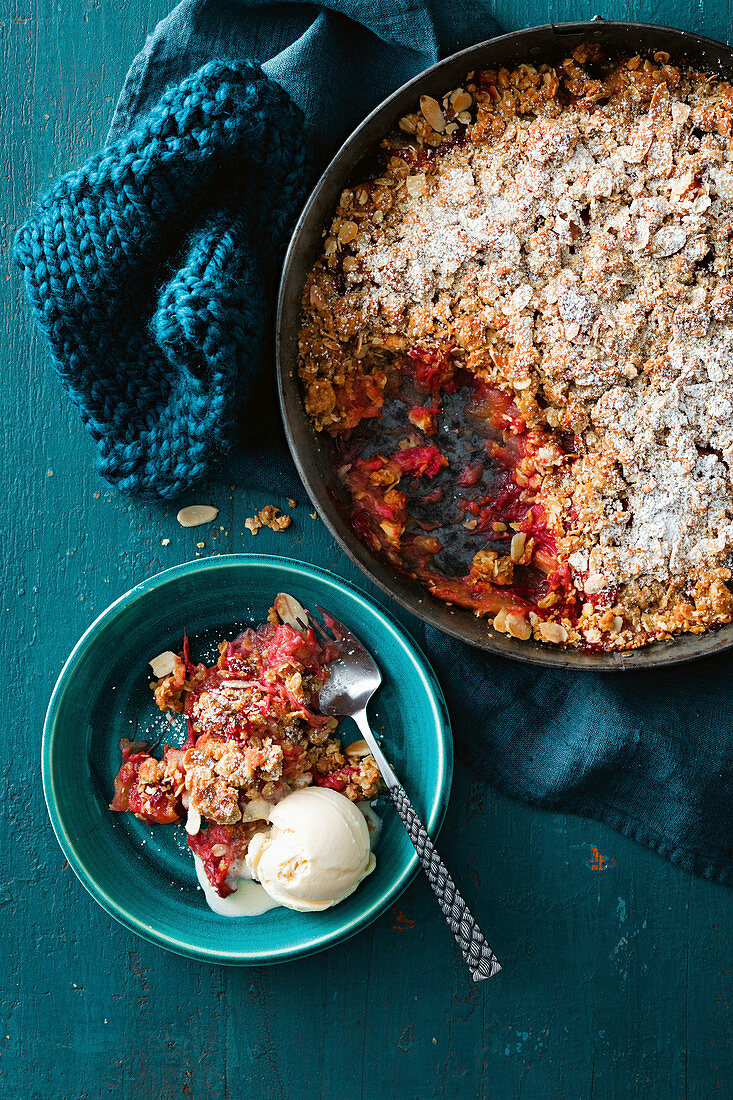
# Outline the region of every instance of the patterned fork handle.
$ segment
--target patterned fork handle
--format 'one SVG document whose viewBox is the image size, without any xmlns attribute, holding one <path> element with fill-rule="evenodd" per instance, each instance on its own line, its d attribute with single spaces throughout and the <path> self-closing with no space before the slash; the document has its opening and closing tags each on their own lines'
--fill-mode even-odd
<svg viewBox="0 0 733 1100">
<path fill-rule="evenodd" d="M 389 785 L 389 792 L 411 840 L 446 919 L 476 982 L 492 977 L 501 970 L 501 966 L 437 852 L 426 830 L 414 809 L 403 787 L 398 782 Z"/>
</svg>

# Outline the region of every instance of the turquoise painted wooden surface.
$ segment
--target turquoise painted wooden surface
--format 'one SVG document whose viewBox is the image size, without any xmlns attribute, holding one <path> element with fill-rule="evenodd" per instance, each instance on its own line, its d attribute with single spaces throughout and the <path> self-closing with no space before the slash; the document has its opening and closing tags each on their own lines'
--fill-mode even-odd
<svg viewBox="0 0 733 1100">
<path fill-rule="evenodd" d="M 183 532 L 175 522 L 175 508 L 132 504 L 109 493 L 93 472 L 90 443 L 52 375 L 4 249 L 1 377 L 4 397 L 3 658 L 6 685 L 0 752 L 2 848 L 6 861 L 0 891 L 3 949 L 0 1087 L 7 1100 L 114 1097 L 286 1098 L 465 1098 L 589 1100 L 731 1096 L 731 897 L 725 890 L 686 876 L 645 850 L 596 824 L 526 809 L 495 795 L 459 763 L 441 848 L 506 967 L 498 980 L 473 988 L 425 883 L 418 880 L 390 913 L 343 948 L 285 967 L 233 971 L 179 960 L 129 935 L 95 906 L 66 866 L 48 824 L 40 786 L 39 737 L 48 694 L 71 645 L 96 614 L 131 585 L 160 568 L 195 556 L 246 549 L 302 556 L 363 582 L 328 537 L 289 474 L 275 469 L 266 431 L 250 440 L 262 457 L 257 481 L 241 485 L 235 469 L 190 497 L 220 505 L 222 529 Z M 101 143 L 123 74 L 136 48 L 167 8 L 164 0 L 8 0 L 0 7 L 2 183 L 1 224 L 7 243 L 37 190 Z M 729 26 L 730 4 L 720 0 L 608 3 L 601 15 L 671 23 L 723 38 Z M 506 30 L 534 23 L 592 16 L 594 3 L 540 2 L 530 11 L 517 0 L 495 0 L 489 5 Z M 257 507 L 293 493 L 299 501 L 292 530 L 282 535 L 262 531 L 254 542 L 242 522 Z"/>
</svg>

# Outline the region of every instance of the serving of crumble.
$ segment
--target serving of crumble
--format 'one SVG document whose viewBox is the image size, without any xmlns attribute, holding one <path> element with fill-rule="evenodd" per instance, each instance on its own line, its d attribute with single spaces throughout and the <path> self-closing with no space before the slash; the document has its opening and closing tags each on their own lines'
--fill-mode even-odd
<svg viewBox="0 0 733 1100">
<path fill-rule="evenodd" d="M 667 54 L 607 59 L 589 44 L 558 65 L 472 72 L 440 101 L 425 95 L 381 145 L 377 172 L 345 190 L 303 292 L 299 368 L 307 411 L 316 429 L 333 437 L 340 478 L 351 502 L 351 522 L 360 539 L 443 601 L 469 608 L 512 637 L 600 651 L 622 650 L 733 621 L 731 570 L 733 543 L 733 88 L 719 78 L 673 65 Z"/>
<path fill-rule="evenodd" d="M 188 845 L 201 861 L 208 881 L 223 899 L 236 888 L 237 864 L 244 860 L 251 837 L 265 827 L 270 809 L 292 792 L 313 785 L 337 791 L 353 802 L 371 801 L 382 788 L 380 772 L 362 740 L 344 748 L 336 734 L 338 720 L 318 713 L 318 693 L 329 679 L 329 664 L 337 653 L 318 641 L 310 624 L 304 630 L 290 615 L 295 600 L 278 596 L 267 622 L 219 645 L 219 659 L 211 666 L 192 660 L 186 637 L 180 653 L 166 652 L 151 662 L 156 672 L 160 660 L 170 668 L 152 684 L 156 704 L 162 711 L 185 718 L 188 737 L 181 748 L 165 744 L 160 759 L 152 755 L 147 742 L 121 741 L 123 762 L 117 776 L 111 810 L 131 812 L 143 821 L 162 824 L 185 823 Z M 298 604 L 300 622 L 308 621 Z"/>
</svg>

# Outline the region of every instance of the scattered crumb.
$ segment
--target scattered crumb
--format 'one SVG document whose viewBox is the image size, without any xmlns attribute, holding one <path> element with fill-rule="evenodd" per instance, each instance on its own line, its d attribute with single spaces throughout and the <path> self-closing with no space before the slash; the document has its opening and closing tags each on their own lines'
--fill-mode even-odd
<svg viewBox="0 0 733 1100">
<path fill-rule="evenodd" d="M 203 542 L 199 542 L 198 541 L 197 546 L 199 549 L 203 549 L 205 547 L 205 543 Z"/>
<path fill-rule="evenodd" d="M 310 515 L 311 519 L 316 520 L 318 519 L 318 515 L 315 511 L 310 513 Z"/>
<path fill-rule="evenodd" d="M 160 543 L 164 546 L 168 546 L 170 543 L 170 538 L 163 538 Z"/>
<path fill-rule="evenodd" d="M 280 509 L 273 505 L 266 505 L 253 516 L 245 519 L 245 527 L 255 536 L 260 528 L 265 526 L 275 531 L 283 531 L 291 525 L 292 520 L 289 515 L 280 514 Z"/>
<path fill-rule="evenodd" d="M 288 504 L 289 508 L 293 509 L 297 506 L 297 502 L 294 499 L 288 498 Z"/>
<path fill-rule="evenodd" d="M 49 477 L 53 476 L 53 470 L 51 469 L 50 468 L 47 472 L 47 476 Z"/>
<path fill-rule="evenodd" d="M 94 498 L 95 499 L 99 499 L 100 495 L 100 494 L 98 491 L 93 494 Z"/>
</svg>

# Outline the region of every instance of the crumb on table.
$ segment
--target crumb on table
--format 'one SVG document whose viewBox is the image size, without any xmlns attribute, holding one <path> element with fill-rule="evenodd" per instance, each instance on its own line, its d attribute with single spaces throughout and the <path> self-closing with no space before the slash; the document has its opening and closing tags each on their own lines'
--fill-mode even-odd
<svg viewBox="0 0 733 1100">
<path fill-rule="evenodd" d="M 266 505 L 261 509 L 252 517 L 248 517 L 245 521 L 245 527 L 255 536 L 260 528 L 264 526 L 268 527 L 274 531 L 283 531 L 291 525 L 292 519 L 289 515 L 281 514 L 281 510 L 277 507 L 273 505 Z"/>
</svg>

